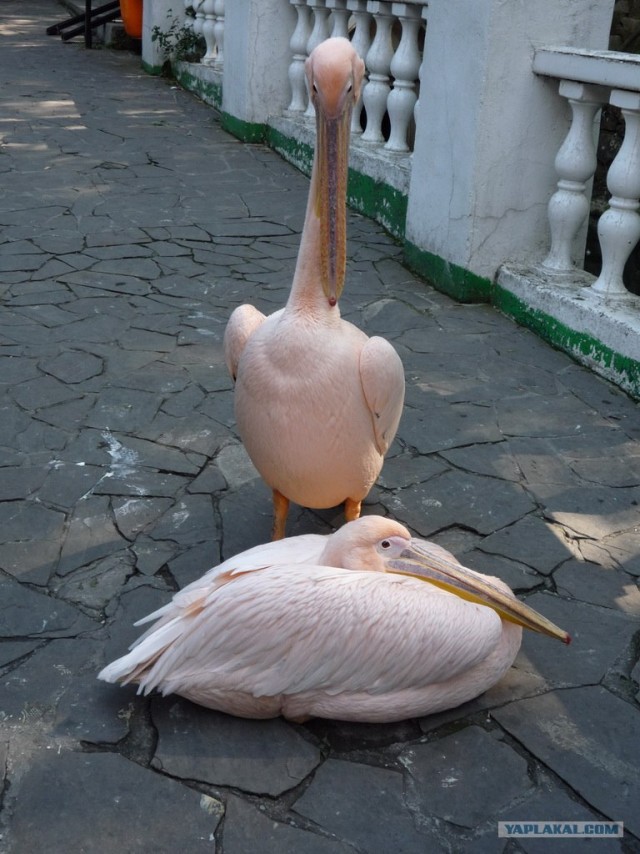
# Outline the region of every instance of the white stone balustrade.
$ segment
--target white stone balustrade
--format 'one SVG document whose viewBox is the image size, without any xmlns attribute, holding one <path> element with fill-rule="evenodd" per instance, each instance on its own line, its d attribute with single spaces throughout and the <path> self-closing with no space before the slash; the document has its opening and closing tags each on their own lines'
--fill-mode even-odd
<svg viewBox="0 0 640 854">
<path fill-rule="evenodd" d="M 313 118 L 314 112 L 308 98 L 304 74 L 304 62 L 315 46 L 328 37 L 345 36 L 350 38 L 357 52 L 365 60 L 366 72 L 360 102 L 353 108 L 352 133 L 361 134 L 364 141 L 397 153 L 407 153 L 410 149 L 410 128 L 414 119 L 414 108 L 418 94 L 418 75 L 422 58 L 419 46 L 419 35 L 427 6 L 425 2 L 392 3 L 375 0 L 289 0 L 297 14 L 296 26 L 290 38 L 291 60 L 289 71 L 291 97 L 288 113 L 303 113 L 306 118 Z M 366 112 L 366 125 L 363 134 L 361 121 L 363 104 Z"/>
<path fill-rule="evenodd" d="M 601 274 L 591 286 L 591 291 L 604 298 L 615 299 L 631 296 L 623 281 L 625 263 L 640 238 L 640 99 L 640 57 L 606 51 L 577 50 L 566 48 L 547 48 L 536 51 L 533 68 L 539 74 L 561 78 L 559 94 L 568 99 L 572 112 L 572 122 L 567 136 L 556 157 L 556 169 L 560 180 L 548 208 L 552 248 L 540 267 L 543 271 L 568 277 L 576 270 L 574 261 L 576 236 L 583 226 L 590 209 L 588 186 L 596 167 L 593 118 L 599 108 L 608 101 L 621 109 L 625 122 L 625 135 L 621 148 L 608 171 L 607 184 L 611 197 L 608 210 L 599 218 L 598 231 L 602 260 Z"/>
<path fill-rule="evenodd" d="M 390 136 L 385 146 L 388 150 L 402 152 L 409 150 L 408 137 L 409 126 L 417 99 L 416 83 L 421 65 L 421 55 L 418 48 L 418 35 L 421 22 L 421 8 L 407 3 L 392 3 L 392 12 L 401 22 L 402 32 L 400 41 L 391 61 L 390 70 L 394 80 L 393 88 L 389 94 L 387 105 L 390 122 Z"/>
</svg>

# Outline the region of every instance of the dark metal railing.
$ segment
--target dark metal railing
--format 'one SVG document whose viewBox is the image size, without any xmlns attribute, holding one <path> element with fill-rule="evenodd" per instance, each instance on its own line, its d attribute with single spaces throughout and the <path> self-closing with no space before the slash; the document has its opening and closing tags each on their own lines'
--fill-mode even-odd
<svg viewBox="0 0 640 854">
<path fill-rule="evenodd" d="M 47 35 L 60 35 L 62 40 L 66 41 L 84 32 L 85 48 L 92 48 L 92 31 L 97 27 L 114 20 L 120 16 L 120 5 L 119 0 L 114 0 L 92 9 L 91 0 L 85 0 L 85 12 L 48 27 L 46 31 Z"/>
</svg>

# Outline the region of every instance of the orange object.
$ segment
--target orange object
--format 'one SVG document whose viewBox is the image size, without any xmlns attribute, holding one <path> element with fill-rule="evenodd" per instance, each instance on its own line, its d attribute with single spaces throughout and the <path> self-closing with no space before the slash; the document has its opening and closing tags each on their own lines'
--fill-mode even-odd
<svg viewBox="0 0 640 854">
<path fill-rule="evenodd" d="M 131 38 L 141 38 L 142 34 L 143 8 L 143 0 L 120 0 L 120 9 L 125 31 Z"/>
</svg>

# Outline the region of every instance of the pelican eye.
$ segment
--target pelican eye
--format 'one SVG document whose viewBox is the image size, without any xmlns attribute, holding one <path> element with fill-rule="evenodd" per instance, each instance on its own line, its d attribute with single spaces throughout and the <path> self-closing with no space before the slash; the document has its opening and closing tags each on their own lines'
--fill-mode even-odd
<svg viewBox="0 0 640 854">
<path fill-rule="evenodd" d="M 313 81 L 312 88 L 314 93 L 317 94 L 318 94 L 318 88 L 316 83 L 314 82 Z"/>
<path fill-rule="evenodd" d="M 380 545 L 382 549 L 386 550 L 390 548 L 391 547 L 391 543 L 389 540 L 385 539 L 386 540 L 381 541 Z"/>
</svg>

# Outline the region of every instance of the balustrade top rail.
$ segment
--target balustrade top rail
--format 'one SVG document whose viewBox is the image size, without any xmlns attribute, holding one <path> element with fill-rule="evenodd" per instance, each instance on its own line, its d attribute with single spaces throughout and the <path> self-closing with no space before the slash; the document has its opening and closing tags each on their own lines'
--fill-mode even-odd
<svg viewBox="0 0 640 854">
<path fill-rule="evenodd" d="M 540 75 L 633 91 L 640 91 L 640 55 L 617 52 L 570 48 L 566 47 L 546 47 L 535 50 L 533 62 L 533 71 Z"/>
</svg>

